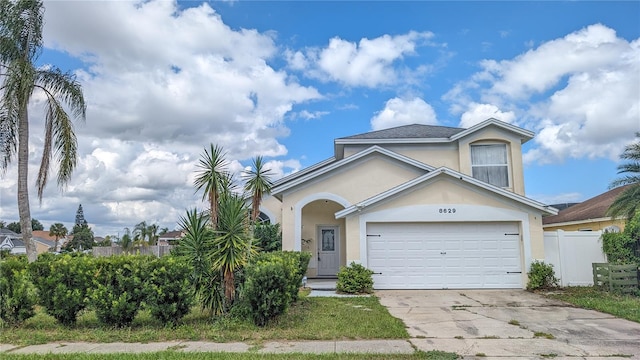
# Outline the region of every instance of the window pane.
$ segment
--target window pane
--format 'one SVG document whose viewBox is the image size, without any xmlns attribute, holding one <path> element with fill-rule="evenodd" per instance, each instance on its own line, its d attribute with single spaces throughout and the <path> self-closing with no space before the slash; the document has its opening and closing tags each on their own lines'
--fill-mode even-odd
<svg viewBox="0 0 640 360">
<path fill-rule="evenodd" d="M 474 165 L 490 165 L 507 164 L 506 145 L 502 144 L 498 144 L 496 145 L 475 145 L 471 147 L 472 163 Z"/>
<path fill-rule="evenodd" d="M 335 243 L 334 230 L 332 229 L 323 229 L 322 232 L 322 251 L 334 251 L 335 249 Z"/>
<path fill-rule="evenodd" d="M 506 144 L 493 144 L 491 145 L 471 145 L 472 169 L 472 176 L 477 179 L 500 187 L 509 187 L 508 176 L 508 169 L 506 149 Z"/>
</svg>

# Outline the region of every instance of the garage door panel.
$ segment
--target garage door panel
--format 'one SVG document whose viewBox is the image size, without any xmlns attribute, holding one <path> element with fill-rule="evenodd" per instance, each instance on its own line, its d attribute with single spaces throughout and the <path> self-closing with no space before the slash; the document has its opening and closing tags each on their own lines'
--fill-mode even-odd
<svg viewBox="0 0 640 360">
<path fill-rule="evenodd" d="M 521 264 L 519 226 L 515 223 L 368 223 L 368 234 L 376 234 L 368 238 L 367 250 L 368 266 L 374 273 L 374 286 L 379 289 L 430 289 L 453 288 L 521 288 Z"/>
</svg>

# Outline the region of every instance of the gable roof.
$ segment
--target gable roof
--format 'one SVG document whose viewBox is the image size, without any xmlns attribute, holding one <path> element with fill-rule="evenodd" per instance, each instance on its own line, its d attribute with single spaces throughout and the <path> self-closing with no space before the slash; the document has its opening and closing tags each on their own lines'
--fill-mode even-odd
<svg viewBox="0 0 640 360">
<path fill-rule="evenodd" d="M 158 239 L 163 239 L 161 240 L 167 239 L 171 240 L 173 239 L 177 239 L 182 237 L 182 233 L 184 233 L 180 230 L 175 230 L 173 231 L 169 231 L 163 234 L 158 235 Z"/>
<path fill-rule="evenodd" d="M 430 171 L 436 168 L 416 160 L 376 145 L 375 145 L 344 159 L 327 163 L 327 165 L 323 167 L 317 167 L 315 172 L 306 172 L 297 177 L 292 177 L 285 182 L 280 182 L 272 188 L 271 195 L 276 196 L 284 191 L 308 181 L 328 172 L 356 161 L 371 154 L 376 153 L 390 157 L 420 169 L 427 171 Z"/>
<path fill-rule="evenodd" d="M 585 201 L 562 210 L 556 215 L 544 217 L 543 220 L 543 225 L 557 224 L 562 223 L 573 222 L 597 219 L 608 218 L 606 211 L 620 193 L 629 187 L 628 185 L 615 188 L 589 199 Z"/>
<path fill-rule="evenodd" d="M 365 207 L 374 205 L 382 201 L 393 197 L 407 190 L 436 177 L 442 175 L 483 188 L 504 197 L 515 201 L 549 214 L 557 214 L 557 210 L 544 204 L 531 199 L 503 189 L 476 179 L 445 167 L 440 167 L 426 174 L 411 180 L 368 199 L 362 201 L 343 210 L 336 213 L 336 218 L 340 218 L 345 217 L 355 212 L 360 211 Z"/>
<path fill-rule="evenodd" d="M 534 137 L 534 133 L 530 131 L 502 121 L 494 118 L 490 118 L 467 129 L 442 126 L 417 124 L 407 125 L 340 138 L 334 140 L 334 158 L 341 159 L 344 155 L 344 145 L 351 145 L 392 144 L 413 144 L 436 143 L 451 143 L 489 126 L 495 126 L 507 131 L 514 133 L 520 136 L 522 143 L 529 141 Z"/>
<path fill-rule="evenodd" d="M 337 139 L 337 140 L 346 139 L 400 139 L 404 138 L 408 139 L 413 138 L 448 138 L 466 129 L 442 126 L 415 124 L 411 124 L 392 128 L 374 131 L 350 136 Z"/>
<path fill-rule="evenodd" d="M 0 235 L 2 235 L 9 236 L 13 238 L 18 238 L 22 236 L 6 228 L 0 228 Z"/>
</svg>

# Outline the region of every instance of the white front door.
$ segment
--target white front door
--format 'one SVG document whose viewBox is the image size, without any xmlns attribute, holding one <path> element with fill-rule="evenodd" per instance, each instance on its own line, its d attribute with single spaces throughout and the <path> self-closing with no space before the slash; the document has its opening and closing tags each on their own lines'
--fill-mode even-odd
<svg viewBox="0 0 640 360">
<path fill-rule="evenodd" d="M 339 235 L 339 226 L 320 226 L 318 229 L 318 276 L 335 276 L 339 270 L 339 250 L 340 246 Z"/>
</svg>

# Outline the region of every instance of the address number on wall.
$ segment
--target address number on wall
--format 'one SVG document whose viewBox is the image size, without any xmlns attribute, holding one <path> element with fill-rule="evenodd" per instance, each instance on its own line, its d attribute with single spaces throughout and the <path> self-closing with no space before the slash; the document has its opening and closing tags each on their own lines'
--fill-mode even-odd
<svg viewBox="0 0 640 360">
<path fill-rule="evenodd" d="M 440 214 L 452 214 L 456 213 L 456 208 L 439 208 L 439 210 L 438 210 Z"/>
</svg>

